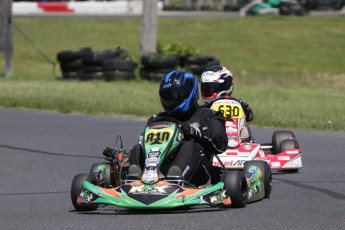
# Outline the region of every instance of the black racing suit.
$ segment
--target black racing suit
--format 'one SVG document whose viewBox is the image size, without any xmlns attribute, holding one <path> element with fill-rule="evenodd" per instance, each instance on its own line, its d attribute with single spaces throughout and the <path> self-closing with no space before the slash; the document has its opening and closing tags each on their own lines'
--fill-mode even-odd
<svg viewBox="0 0 345 230">
<path fill-rule="evenodd" d="M 183 123 L 197 124 L 201 133 L 201 137 L 197 140 L 191 139 L 184 139 L 181 146 L 173 156 L 171 159 L 167 159 L 162 165 L 160 169 L 163 174 L 166 174 L 171 166 L 178 166 L 181 170 L 183 179 L 198 185 L 204 184 L 208 180 L 210 175 L 213 176 L 211 171 L 211 156 L 214 154 L 219 154 L 225 151 L 227 147 L 227 137 L 224 123 L 224 119 L 221 113 L 207 108 L 196 106 L 189 114 L 185 114 L 182 118 L 173 117 Z M 130 163 L 138 165 L 143 169 L 144 163 L 144 155 L 142 150 L 142 146 L 138 143 L 133 149 L 129 159 Z M 148 123 L 154 122 L 158 118 L 164 116 L 170 116 L 164 112 L 153 116 L 148 121 Z M 214 182 L 214 177 L 212 177 L 212 178 Z"/>
</svg>

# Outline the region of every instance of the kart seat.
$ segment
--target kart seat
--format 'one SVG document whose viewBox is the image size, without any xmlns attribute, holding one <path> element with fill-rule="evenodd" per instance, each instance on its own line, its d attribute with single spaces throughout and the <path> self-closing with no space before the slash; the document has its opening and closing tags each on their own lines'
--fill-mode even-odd
<svg viewBox="0 0 345 230">
<path fill-rule="evenodd" d="M 251 133 L 249 127 L 246 125 L 247 126 L 243 126 L 240 132 L 240 138 L 242 142 L 250 142 L 251 140 Z"/>
</svg>

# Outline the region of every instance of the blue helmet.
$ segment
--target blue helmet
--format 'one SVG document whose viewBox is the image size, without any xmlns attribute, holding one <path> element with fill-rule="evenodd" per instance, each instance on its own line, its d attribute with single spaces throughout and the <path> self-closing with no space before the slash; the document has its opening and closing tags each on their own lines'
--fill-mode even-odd
<svg viewBox="0 0 345 230">
<path fill-rule="evenodd" d="M 164 109 L 168 114 L 175 115 L 182 115 L 195 107 L 199 98 L 198 84 L 197 80 L 192 73 L 187 72 L 179 70 L 174 70 L 166 75 L 162 80 L 160 84 L 159 92 L 161 103 Z"/>
</svg>

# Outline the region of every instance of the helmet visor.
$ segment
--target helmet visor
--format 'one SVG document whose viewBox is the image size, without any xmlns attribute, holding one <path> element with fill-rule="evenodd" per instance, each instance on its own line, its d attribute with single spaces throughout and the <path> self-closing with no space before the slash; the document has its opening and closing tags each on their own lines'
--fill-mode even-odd
<svg viewBox="0 0 345 230">
<path fill-rule="evenodd" d="M 224 83 L 218 83 L 211 82 L 207 83 L 202 83 L 201 86 L 201 91 L 203 95 L 210 95 L 210 96 L 214 94 L 214 93 L 218 93 L 225 90 L 224 87 Z"/>
<path fill-rule="evenodd" d="M 183 87 L 176 87 L 178 86 L 163 88 L 160 92 L 160 96 L 161 102 L 165 110 L 171 111 L 173 110 L 189 97 L 193 88 L 193 85 L 191 81 L 187 81 L 185 86 Z"/>
</svg>

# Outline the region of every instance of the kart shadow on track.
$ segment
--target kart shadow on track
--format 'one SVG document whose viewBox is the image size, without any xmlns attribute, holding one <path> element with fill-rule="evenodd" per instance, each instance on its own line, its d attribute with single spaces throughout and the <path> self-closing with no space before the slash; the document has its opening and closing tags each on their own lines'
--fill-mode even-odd
<svg viewBox="0 0 345 230">
<path fill-rule="evenodd" d="M 283 170 L 285 171 L 281 170 L 273 170 L 271 171 L 272 175 L 276 175 L 289 174 L 296 174 L 298 171 L 297 172 L 293 170 Z"/>
<path fill-rule="evenodd" d="M 231 209 L 221 208 L 216 209 L 213 207 L 206 206 L 204 207 L 198 206 L 198 208 L 194 207 L 170 209 L 154 210 L 141 210 L 121 209 L 117 209 L 109 208 L 105 207 L 104 209 L 99 209 L 95 211 L 84 212 L 80 212 L 75 210 L 71 210 L 68 212 L 85 215 L 149 215 L 156 214 L 154 215 L 163 214 L 171 214 L 192 213 L 203 213 L 219 211 L 224 211 L 229 210 Z"/>
</svg>

